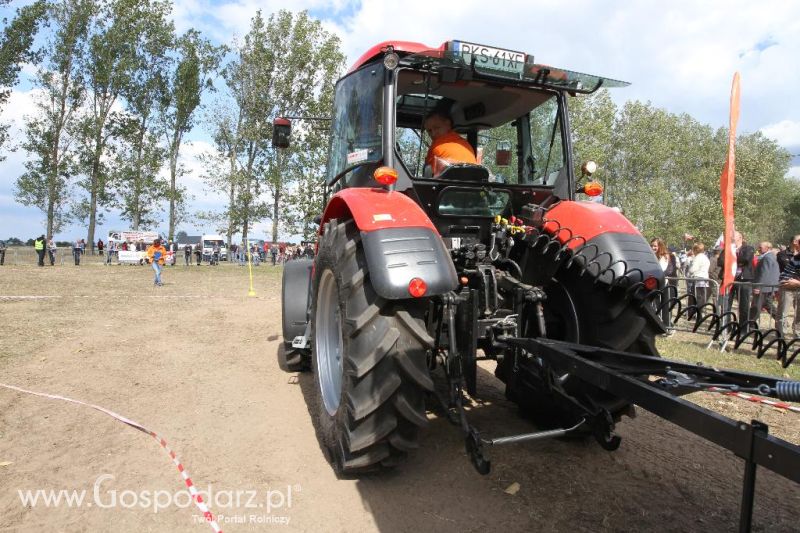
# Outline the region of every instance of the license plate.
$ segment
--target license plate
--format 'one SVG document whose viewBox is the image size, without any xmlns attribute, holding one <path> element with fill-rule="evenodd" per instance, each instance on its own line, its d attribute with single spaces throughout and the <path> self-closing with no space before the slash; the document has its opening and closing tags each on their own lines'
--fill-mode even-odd
<svg viewBox="0 0 800 533">
<path fill-rule="evenodd" d="M 460 53 L 467 63 L 471 64 L 474 57 L 476 67 L 481 68 L 519 74 L 523 73 L 525 61 L 525 54 L 520 52 L 490 47 L 477 44 L 455 41 L 453 51 Z"/>
</svg>

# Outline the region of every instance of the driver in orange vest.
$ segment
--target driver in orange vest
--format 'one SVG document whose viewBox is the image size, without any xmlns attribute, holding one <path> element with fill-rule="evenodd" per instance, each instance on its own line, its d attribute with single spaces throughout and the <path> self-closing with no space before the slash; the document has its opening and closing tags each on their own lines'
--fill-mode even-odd
<svg viewBox="0 0 800 533">
<path fill-rule="evenodd" d="M 430 166 L 435 177 L 447 166 L 454 163 L 466 163 L 477 164 L 475 153 L 469 142 L 453 130 L 453 122 L 451 117 L 443 111 L 432 111 L 424 121 L 424 129 L 433 141 L 426 155 L 426 164 Z"/>
</svg>

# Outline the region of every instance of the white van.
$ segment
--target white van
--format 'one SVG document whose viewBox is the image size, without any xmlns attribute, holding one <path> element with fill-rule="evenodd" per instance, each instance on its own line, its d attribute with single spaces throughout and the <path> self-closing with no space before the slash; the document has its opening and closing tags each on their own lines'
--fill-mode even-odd
<svg viewBox="0 0 800 533">
<path fill-rule="evenodd" d="M 219 260 L 228 260 L 228 253 L 225 241 L 221 235 L 202 235 L 201 241 L 204 258 L 211 256 L 215 244 L 219 244 L 220 254 Z"/>
</svg>

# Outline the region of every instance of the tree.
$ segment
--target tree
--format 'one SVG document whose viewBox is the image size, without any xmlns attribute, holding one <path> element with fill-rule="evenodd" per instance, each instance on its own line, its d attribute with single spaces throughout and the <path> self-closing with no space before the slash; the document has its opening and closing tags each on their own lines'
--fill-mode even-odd
<svg viewBox="0 0 800 533">
<path fill-rule="evenodd" d="M 11 93 L 11 89 L 17 82 L 22 63 L 36 61 L 41 55 L 32 49 L 33 42 L 39 27 L 47 12 L 47 3 L 43 0 L 39 0 L 34 3 L 20 8 L 12 21 L 5 26 L 0 37 L 0 113 L 6 104 Z M 0 148 L 6 143 L 8 132 L 8 125 L 0 125 Z M 3 0 L 0 5 L 7 4 L 9 0 Z M 5 156 L 0 156 L 0 161 L 4 160 Z"/>
<path fill-rule="evenodd" d="M 140 225 L 148 226 L 158 221 L 155 202 L 166 194 L 165 182 L 158 176 L 166 152 L 159 146 L 155 123 L 155 116 L 159 109 L 159 103 L 166 101 L 168 68 L 170 61 L 168 54 L 174 40 L 173 24 L 167 20 L 171 4 L 161 0 L 139 1 L 139 21 L 142 31 L 135 42 L 136 46 L 132 54 L 132 63 L 126 82 L 121 91 L 127 111 L 120 138 L 122 155 L 118 158 L 114 184 L 119 195 L 123 216 L 131 221 L 133 230 L 138 230 Z"/>
<path fill-rule="evenodd" d="M 49 18 L 53 25 L 53 34 L 48 47 L 49 55 L 46 69 L 39 69 L 36 85 L 42 90 L 37 102 L 38 114 L 26 121 L 26 140 L 22 146 L 33 156 L 25 163 L 26 171 L 17 181 L 15 195 L 20 203 L 37 207 L 46 214 L 46 234 L 50 236 L 59 229 L 64 220 L 70 178 L 74 173 L 74 138 L 69 129 L 73 118 L 83 101 L 84 93 L 78 70 L 78 58 L 84 53 L 86 34 L 93 7 L 91 0 L 66 0 L 50 7 Z"/>
<path fill-rule="evenodd" d="M 120 131 L 120 126 L 114 122 L 126 120 L 113 111 L 123 96 L 123 91 L 134 82 L 134 71 L 141 66 L 142 54 L 154 41 L 159 42 L 160 37 L 153 37 L 163 31 L 163 18 L 169 7 L 162 2 L 131 0 L 101 0 L 100 12 L 93 25 L 87 54 L 81 64 L 81 70 L 91 98 L 88 112 L 81 121 L 81 161 L 85 178 L 78 183 L 89 195 L 77 210 L 81 217 L 87 220 L 87 242 L 94 248 L 96 225 L 104 208 L 112 204 L 110 176 L 112 171 L 107 164 L 114 131 Z"/>
<path fill-rule="evenodd" d="M 268 49 L 272 51 L 272 62 L 263 66 L 273 92 L 272 101 L 265 102 L 271 118 L 282 116 L 328 116 L 333 103 L 334 85 L 344 67 L 344 56 L 340 50 L 340 41 L 338 37 L 325 31 L 319 21 L 309 18 L 306 10 L 296 15 L 283 10 L 270 17 L 267 27 Z M 325 166 L 328 144 L 328 131 L 311 124 L 302 124 L 303 128 L 296 128 L 297 134 L 292 148 L 283 152 L 268 151 L 263 166 L 266 176 L 266 185 L 271 195 L 272 242 L 278 241 L 280 223 L 289 223 L 296 217 L 297 209 L 286 209 L 286 192 L 292 184 L 300 184 L 290 196 L 288 205 L 300 207 L 304 235 L 308 235 L 310 218 L 322 211 L 322 191 L 318 181 Z M 308 184 L 309 178 L 316 184 Z"/>
<path fill-rule="evenodd" d="M 578 161 L 593 159 L 598 160 L 606 186 L 605 196 L 608 204 L 622 207 L 630 220 L 648 237 L 660 237 L 673 244 L 682 243 L 683 233 L 695 235 L 695 241 L 714 242 L 723 229 L 719 178 L 727 150 L 727 130 L 715 130 L 685 114 L 677 115 L 641 102 L 628 102 L 615 114 L 611 103 L 601 94 L 572 106 L 576 157 Z M 740 135 L 737 139 L 737 169 L 735 197 L 736 226 L 752 241 L 785 237 L 792 220 L 784 214 L 793 204 L 792 186 L 785 177 L 790 159 L 789 153 L 759 133 Z"/>
<path fill-rule="evenodd" d="M 168 237 L 172 239 L 181 212 L 184 198 L 184 190 L 177 185 L 179 175 L 178 158 L 184 134 L 190 131 L 194 125 L 194 114 L 200 103 L 203 91 L 214 91 L 212 78 L 218 69 L 226 48 L 213 46 L 210 42 L 202 38 L 197 30 L 189 30 L 178 41 L 178 50 L 180 55 L 170 81 L 170 85 L 166 93 L 167 98 L 162 102 L 160 115 L 162 122 L 163 134 L 167 140 L 170 177 L 167 194 L 169 201 L 169 224 Z"/>
<path fill-rule="evenodd" d="M 334 81 L 343 64 L 338 39 L 323 30 L 320 23 L 309 18 L 306 11 L 295 15 L 285 10 L 273 15 L 266 22 L 259 11 L 252 20 L 250 30 L 235 51 L 236 56 L 222 71 L 231 105 L 219 105 L 210 120 L 218 150 L 228 163 L 223 182 L 217 181 L 215 188 L 222 191 L 229 200 L 227 213 L 229 241 L 234 227 L 241 227 L 242 239 L 246 239 L 253 223 L 267 216 L 273 218 L 272 240 L 278 240 L 279 224 L 289 218 L 281 214 L 285 201 L 284 195 L 293 181 L 297 181 L 305 169 L 301 164 L 311 158 L 317 166 L 324 158 L 325 136 L 310 127 L 301 132 L 300 143 L 288 152 L 279 153 L 271 147 L 272 121 L 277 116 L 314 114 L 329 110 Z M 271 204 L 263 200 L 262 193 L 271 192 Z"/>
<path fill-rule="evenodd" d="M 157 136 L 141 127 L 142 121 L 141 117 L 131 116 L 124 122 L 120 135 L 121 145 L 114 160 L 115 166 L 110 176 L 115 186 L 117 200 L 114 204 L 120 209 L 122 218 L 130 221 L 132 230 L 151 229 L 160 221 L 160 201 L 167 192 L 167 182 L 158 175 L 164 161 L 165 151 L 159 144 Z"/>
</svg>

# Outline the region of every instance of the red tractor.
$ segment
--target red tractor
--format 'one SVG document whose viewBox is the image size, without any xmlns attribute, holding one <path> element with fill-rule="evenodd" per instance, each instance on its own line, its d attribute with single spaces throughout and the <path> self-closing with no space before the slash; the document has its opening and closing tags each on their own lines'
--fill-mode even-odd
<svg viewBox="0 0 800 533">
<path fill-rule="evenodd" d="M 626 83 L 537 64 L 531 55 L 453 40 L 435 49 L 417 43 L 395 41 L 378 44 L 364 54 L 336 85 L 326 180 L 326 206 L 320 218 L 316 258 L 287 262 L 283 280 L 283 335 L 289 368 L 311 367 L 315 375 L 319 434 L 337 473 L 357 473 L 396 465 L 418 446 L 418 434 L 426 424 L 426 397 L 436 398 L 464 435 L 471 461 L 482 474 L 489 471 L 484 446 L 553 436 L 590 435 L 609 451 L 621 444 L 612 431 L 622 415 L 633 414 L 633 402 L 650 408 L 668 400 L 652 393 L 654 374 L 663 376 L 658 385 L 673 397 L 689 392 L 706 370 L 675 363 L 660 367 L 654 336 L 666 331 L 661 317 L 664 274 L 644 237 L 620 212 L 588 198 L 602 191 L 596 183 L 578 184 L 593 171 L 593 162 L 579 168 L 573 160 L 568 109 L 569 98 Z M 463 404 L 464 392 L 476 396 L 476 373 L 479 360 L 496 360 L 495 376 L 505 384 L 506 395 L 533 419 L 540 431 L 496 439 L 483 438 L 469 422 Z M 446 115 L 475 154 L 475 163 L 425 164 L 430 139 L 423 125 L 432 112 Z M 289 144 L 290 121 L 277 119 L 273 143 L 280 148 Z M 717 383 L 752 384 L 752 377 L 713 376 Z M 447 386 L 435 387 L 431 375 L 440 370 Z"/>
</svg>

